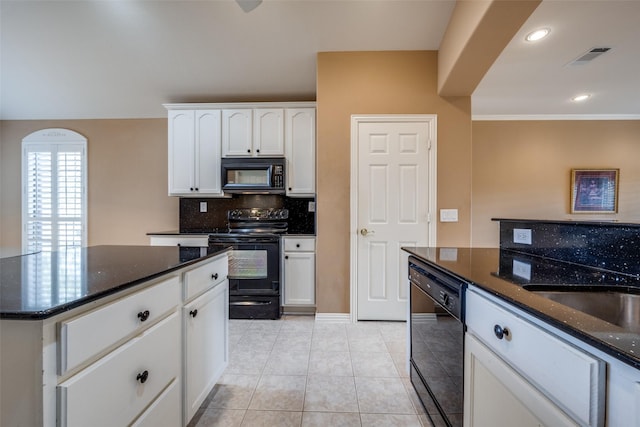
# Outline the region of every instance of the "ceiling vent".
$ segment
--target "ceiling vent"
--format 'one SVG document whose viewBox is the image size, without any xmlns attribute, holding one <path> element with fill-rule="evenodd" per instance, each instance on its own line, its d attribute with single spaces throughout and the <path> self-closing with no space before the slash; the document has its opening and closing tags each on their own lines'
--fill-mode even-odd
<svg viewBox="0 0 640 427">
<path fill-rule="evenodd" d="M 593 48 L 583 54 L 568 65 L 582 65 L 586 64 L 590 62 L 596 58 L 609 51 L 612 48 L 606 47 L 599 47 L 597 48 Z"/>
</svg>

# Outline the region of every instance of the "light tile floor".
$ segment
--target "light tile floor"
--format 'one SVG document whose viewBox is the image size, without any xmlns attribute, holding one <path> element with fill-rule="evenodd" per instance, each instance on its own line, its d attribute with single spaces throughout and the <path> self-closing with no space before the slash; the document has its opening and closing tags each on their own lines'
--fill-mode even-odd
<svg viewBox="0 0 640 427">
<path fill-rule="evenodd" d="M 412 387 L 405 368 L 406 348 L 406 324 L 402 322 L 361 322 L 354 324 L 314 322 L 314 316 L 285 316 L 279 320 L 230 320 L 230 364 L 190 424 L 194 427 L 229 426 L 267 426 L 271 427 L 290 426 L 386 426 L 432 426 Z"/>
</svg>

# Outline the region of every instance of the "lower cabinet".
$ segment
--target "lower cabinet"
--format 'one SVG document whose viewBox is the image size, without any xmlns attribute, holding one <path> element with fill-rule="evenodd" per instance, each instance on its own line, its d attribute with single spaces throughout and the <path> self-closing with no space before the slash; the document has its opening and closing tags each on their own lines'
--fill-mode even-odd
<svg viewBox="0 0 640 427">
<path fill-rule="evenodd" d="M 315 237 L 283 237 L 283 280 L 282 280 L 284 292 L 283 305 L 286 311 L 287 306 L 306 306 L 313 307 L 315 304 Z"/>
<path fill-rule="evenodd" d="M 185 326 L 184 379 L 184 387 L 185 425 L 189 422 L 203 402 L 217 381 L 228 364 L 228 298 L 229 294 L 228 281 L 225 279 L 183 307 L 183 317 Z"/>
<path fill-rule="evenodd" d="M 178 313 L 175 312 L 148 329 L 58 386 L 57 391 L 59 426 L 100 426 L 129 425 L 180 376 L 180 319 Z M 174 401 L 161 408 L 171 419 L 180 415 L 179 401 Z"/>
<path fill-rule="evenodd" d="M 606 387 L 605 364 L 601 359 L 554 334 L 551 328 L 541 322 L 530 321 L 518 309 L 470 287 L 466 293 L 466 317 L 464 390 L 465 396 L 464 427 L 513 425 L 524 426 L 584 426 L 599 427 L 604 425 Z"/>
<path fill-rule="evenodd" d="M 559 427 L 580 425 L 575 422 L 507 364 L 479 341 L 471 335 L 467 334 L 465 341 L 465 355 L 466 387 L 465 394 L 468 396 L 464 410 L 465 418 L 464 427 L 497 426 L 541 427 L 539 426 Z"/>
</svg>

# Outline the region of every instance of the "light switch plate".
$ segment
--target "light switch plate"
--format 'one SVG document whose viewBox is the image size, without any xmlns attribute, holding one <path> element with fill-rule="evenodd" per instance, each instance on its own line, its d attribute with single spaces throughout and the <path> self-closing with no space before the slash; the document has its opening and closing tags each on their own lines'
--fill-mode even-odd
<svg viewBox="0 0 640 427">
<path fill-rule="evenodd" d="M 200 202 L 200 212 L 202 213 L 206 213 L 208 209 L 207 204 L 207 202 Z"/>
<path fill-rule="evenodd" d="M 440 209 L 440 222 L 458 222 L 458 209 Z"/>
</svg>

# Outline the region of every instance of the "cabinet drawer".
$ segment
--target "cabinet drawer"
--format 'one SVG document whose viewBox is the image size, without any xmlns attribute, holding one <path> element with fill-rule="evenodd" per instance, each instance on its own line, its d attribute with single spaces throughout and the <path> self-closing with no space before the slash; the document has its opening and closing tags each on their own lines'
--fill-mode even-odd
<svg viewBox="0 0 640 427">
<path fill-rule="evenodd" d="M 215 258 L 205 264 L 188 271 L 184 274 L 185 290 L 185 301 L 220 283 L 226 279 L 228 274 L 228 253 Z"/>
<path fill-rule="evenodd" d="M 468 331 L 477 337 L 494 352 L 530 381 L 533 385 L 569 414 L 582 425 L 600 425 L 604 412 L 605 365 L 602 361 L 564 341 L 521 317 L 514 311 L 505 308 L 475 292 L 469 290 L 466 294 L 466 320 Z M 496 326 L 509 331 L 500 339 L 494 329 Z"/>
<path fill-rule="evenodd" d="M 146 427 L 169 426 L 181 426 L 181 413 L 180 384 L 178 379 L 174 379 L 171 383 L 151 405 L 132 425 L 132 427 Z"/>
<path fill-rule="evenodd" d="M 180 303 L 180 289 L 178 277 L 172 277 L 157 284 L 90 312 L 60 323 L 60 337 L 58 374 L 61 375 L 100 353 L 117 342 L 151 324 L 175 307 Z"/>
<path fill-rule="evenodd" d="M 175 379 L 179 376 L 180 364 L 180 319 L 178 311 L 168 317 L 58 386 L 58 418 L 61 426 L 105 426 L 128 425 L 139 416 L 148 405 Z M 146 380 L 139 378 L 147 371 Z"/>
<path fill-rule="evenodd" d="M 196 247 L 201 247 L 206 248 L 208 245 L 208 235 L 175 236 L 169 236 L 166 235 L 162 236 L 150 236 L 150 246 L 173 246 Z"/>
<path fill-rule="evenodd" d="M 287 237 L 283 238 L 284 242 L 284 251 L 287 252 L 303 251 L 307 252 L 311 252 L 315 251 L 315 238 L 293 237 Z"/>
</svg>

